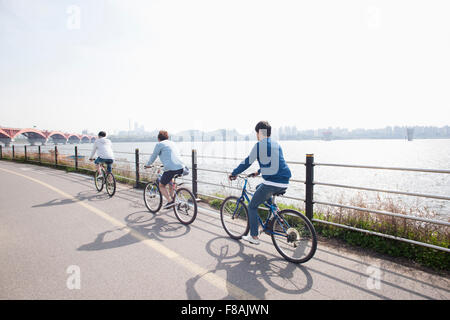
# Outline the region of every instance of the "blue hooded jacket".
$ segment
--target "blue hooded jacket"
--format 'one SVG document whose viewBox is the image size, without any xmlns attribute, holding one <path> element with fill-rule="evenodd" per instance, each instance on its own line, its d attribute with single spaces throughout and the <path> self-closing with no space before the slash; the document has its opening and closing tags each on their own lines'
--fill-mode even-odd
<svg viewBox="0 0 450 320">
<path fill-rule="evenodd" d="M 275 141 L 270 138 L 265 138 L 254 145 L 249 156 L 236 168 L 233 170 L 232 175 L 236 176 L 250 167 L 255 160 L 257 160 L 260 166 L 259 171 L 265 181 L 281 184 L 288 184 L 291 177 L 291 172 L 283 156 L 283 153 L 280 145 Z"/>
</svg>

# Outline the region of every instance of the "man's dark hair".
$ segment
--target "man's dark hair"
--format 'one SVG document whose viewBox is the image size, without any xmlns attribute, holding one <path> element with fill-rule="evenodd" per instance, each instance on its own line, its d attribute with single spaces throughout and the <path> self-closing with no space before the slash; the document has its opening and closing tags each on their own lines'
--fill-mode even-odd
<svg viewBox="0 0 450 320">
<path fill-rule="evenodd" d="M 106 132 L 102 131 L 101 130 L 98 134 L 99 137 L 106 137 Z"/>
<path fill-rule="evenodd" d="M 168 132 L 163 130 L 161 130 L 160 132 L 159 130 L 158 139 L 161 141 L 168 140 L 169 138 Z"/>
<path fill-rule="evenodd" d="M 262 129 L 268 138 L 269 137 L 271 136 L 271 128 L 270 124 L 266 121 L 259 121 L 255 127 L 255 131 L 258 132 Z"/>
</svg>

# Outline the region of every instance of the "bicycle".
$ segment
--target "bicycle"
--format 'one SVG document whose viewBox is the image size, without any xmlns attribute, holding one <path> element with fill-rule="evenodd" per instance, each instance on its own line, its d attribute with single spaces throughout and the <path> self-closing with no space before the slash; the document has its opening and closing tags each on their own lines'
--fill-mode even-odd
<svg viewBox="0 0 450 320">
<path fill-rule="evenodd" d="M 196 219 L 197 213 L 197 202 L 195 197 L 191 191 L 183 187 L 178 187 L 184 184 L 182 183 L 177 183 L 175 179 L 182 177 L 182 173 L 174 176 L 170 184 L 172 186 L 174 193 L 174 204 L 173 208 L 175 215 L 180 222 L 185 225 L 189 225 Z M 162 175 L 160 174 L 162 166 L 153 166 L 150 168 L 156 168 L 158 178 L 153 182 L 148 182 L 145 186 L 143 195 L 145 204 L 149 212 L 156 214 L 161 208 L 163 200 L 163 197 L 159 187 L 160 179 Z"/>
<path fill-rule="evenodd" d="M 102 191 L 104 186 L 106 185 L 106 191 L 109 196 L 109 197 L 113 197 L 116 191 L 116 180 L 112 172 L 107 172 L 104 167 L 104 163 L 100 163 L 100 174 L 98 169 L 97 168 L 94 177 L 94 183 L 96 188 L 98 192 Z M 89 160 L 93 161 L 95 160 L 91 159 Z"/>
<path fill-rule="evenodd" d="M 287 260 L 294 263 L 304 263 L 311 259 L 314 255 L 317 248 L 317 235 L 314 227 L 308 218 L 299 212 L 291 209 L 280 210 L 275 202 L 275 198 L 284 194 L 285 190 L 273 195 L 271 201 L 267 201 L 263 204 L 269 211 L 264 222 L 258 214 L 258 222 L 262 226 L 263 232 L 271 236 L 273 244 L 281 256 Z M 220 214 L 222 225 L 227 234 L 232 238 L 238 240 L 248 233 L 250 228 L 248 218 L 248 209 L 244 201 L 250 202 L 249 194 L 254 195 L 247 191 L 248 178 L 253 177 L 253 173 L 247 176 L 239 175 L 238 177 L 244 180 L 241 197 L 231 196 L 227 197 L 223 202 L 220 209 Z"/>
</svg>

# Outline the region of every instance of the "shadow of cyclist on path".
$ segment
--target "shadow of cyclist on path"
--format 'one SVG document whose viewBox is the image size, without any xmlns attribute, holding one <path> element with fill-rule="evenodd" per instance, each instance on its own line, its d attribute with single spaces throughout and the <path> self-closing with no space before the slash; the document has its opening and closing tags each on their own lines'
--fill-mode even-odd
<svg viewBox="0 0 450 320">
<path fill-rule="evenodd" d="M 92 251 L 116 248 L 131 245 L 142 241 L 134 235 L 137 232 L 147 238 L 163 242 L 163 238 L 175 238 L 182 237 L 190 231 L 190 226 L 186 226 L 176 222 L 168 222 L 160 217 L 146 214 L 151 218 L 143 218 L 144 215 L 138 216 L 139 212 L 135 212 L 126 217 L 127 226 L 117 228 L 99 233 L 93 242 L 81 246 L 76 250 L 83 251 Z M 130 231 L 123 236 L 110 240 L 106 240 L 105 238 L 107 234 L 112 234 L 127 229 Z M 143 225 L 142 222 L 146 222 Z"/>
<path fill-rule="evenodd" d="M 291 295 L 296 295 L 304 293 L 308 291 L 312 288 L 313 280 L 306 267 L 287 262 L 281 258 L 268 259 L 264 254 L 244 254 L 244 246 L 240 241 L 236 241 L 226 237 L 216 237 L 207 243 L 206 248 L 207 252 L 212 256 L 217 258 L 217 266 L 208 272 L 213 273 L 220 273 L 223 269 L 226 273 L 226 277 L 228 293 L 223 299 L 236 299 L 237 297 L 233 294 L 235 289 L 228 284 L 231 284 L 245 291 L 258 299 L 266 299 L 267 287 L 263 285 L 261 280 L 263 280 L 270 286 L 280 292 Z M 200 280 L 203 275 L 189 279 L 186 283 L 186 291 L 188 299 L 197 300 L 201 298 L 195 287 L 196 283 Z M 299 276 L 299 271 L 303 272 L 304 276 Z"/>
</svg>

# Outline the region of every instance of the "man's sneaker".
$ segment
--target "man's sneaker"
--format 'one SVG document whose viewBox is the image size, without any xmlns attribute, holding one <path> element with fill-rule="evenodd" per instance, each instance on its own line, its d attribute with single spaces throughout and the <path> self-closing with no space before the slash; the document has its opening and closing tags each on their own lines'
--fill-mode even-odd
<svg viewBox="0 0 450 320">
<path fill-rule="evenodd" d="M 168 209 L 174 206 L 175 204 L 175 202 L 173 201 L 166 203 L 163 208 L 164 209 Z"/>
<path fill-rule="evenodd" d="M 257 245 L 259 244 L 259 240 L 258 239 L 254 239 L 251 235 L 244 235 L 246 236 L 242 236 L 242 239 L 247 241 L 253 244 Z"/>
</svg>

